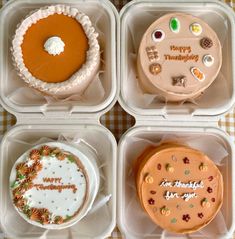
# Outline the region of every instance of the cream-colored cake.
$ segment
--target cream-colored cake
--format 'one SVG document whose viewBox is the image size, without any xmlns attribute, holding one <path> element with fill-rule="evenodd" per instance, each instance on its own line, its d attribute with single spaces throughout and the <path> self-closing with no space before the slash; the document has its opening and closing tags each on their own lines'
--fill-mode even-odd
<svg viewBox="0 0 235 239">
<path fill-rule="evenodd" d="M 195 98 L 202 94 L 212 83 L 216 78 L 220 70 L 222 62 L 222 53 L 220 41 L 212 28 L 200 18 L 184 13 L 170 13 L 161 17 L 151 24 L 144 34 L 139 47 L 137 63 L 138 76 L 140 85 L 145 92 L 162 96 L 167 101 L 182 101 Z"/>
</svg>

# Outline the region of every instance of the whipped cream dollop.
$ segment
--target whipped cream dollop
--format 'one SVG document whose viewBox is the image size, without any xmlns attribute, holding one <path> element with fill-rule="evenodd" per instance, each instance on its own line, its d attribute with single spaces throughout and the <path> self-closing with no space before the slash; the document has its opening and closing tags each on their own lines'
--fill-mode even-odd
<svg viewBox="0 0 235 239">
<path fill-rule="evenodd" d="M 53 36 L 53 37 L 48 38 L 45 43 L 44 46 L 45 52 L 46 50 L 49 54 L 54 56 L 57 55 L 61 54 L 64 50 L 65 43 L 63 42 L 61 38 L 57 36 Z"/>
</svg>

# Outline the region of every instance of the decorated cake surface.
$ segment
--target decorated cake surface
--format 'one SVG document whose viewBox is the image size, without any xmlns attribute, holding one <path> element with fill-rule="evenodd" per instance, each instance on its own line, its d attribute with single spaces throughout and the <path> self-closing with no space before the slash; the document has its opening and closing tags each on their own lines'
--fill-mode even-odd
<svg viewBox="0 0 235 239">
<path fill-rule="evenodd" d="M 191 233 L 196 231 L 205 226 L 214 218 L 221 207 L 223 199 L 223 179 L 221 173 L 213 162 L 203 153 L 185 146 L 170 144 L 164 144 L 156 148 L 149 148 L 142 154 L 138 160 L 137 166 L 136 183 L 139 199 L 142 206 L 150 217 L 157 225 L 169 231 L 177 233 Z"/>
<path fill-rule="evenodd" d="M 199 18 L 188 14 L 180 13 L 171 13 L 161 17 L 151 24 L 143 36 L 139 47 L 137 65 L 139 80 L 142 87 L 146 92 L 160 95 L 169 101 L 178 101 L 192 99 L 200 95 L 205 89 L 209 87 L 219 73 L 222 62 L 222 54 L 220 42 L 215 32 L 209 25 Z"/>
<path fill-rule="evenodd" d="M 17 161 L 13 167 L 10 178 L 11 195 L 15 206 L 21 216 L 34 225 L 50 228 L 55 228 L 61 224 L 65 224 L 86 211 L 91 196 L 89 191 L 93 190 L 93 195 L 97 191 L 96 187 L 90 187 L 90 183 L 94 184 L 94 179 L 91 175 L 89 167 L 85 167 L 74 150 L 71 147 L 61 143 L 48 143 L 48 144 L 37 146 L 24 154 Z"/>
<path fill-rule="evenodd" d="M 21 22 L 17 28 L 15 34 L 12 44 L 12 51 L 14 63 L 21 78 L 31 86 L 39 90 L 49 94 L 64 95 L 68 95 L 71 93 L 82 93 L 97 73 L 100 61 L 99 45 L 97 39 L 98 35 L 88 16 L 73 7 L 66 5 L 56 5 L 39 9 L 32 13 Z"/>
</svg>

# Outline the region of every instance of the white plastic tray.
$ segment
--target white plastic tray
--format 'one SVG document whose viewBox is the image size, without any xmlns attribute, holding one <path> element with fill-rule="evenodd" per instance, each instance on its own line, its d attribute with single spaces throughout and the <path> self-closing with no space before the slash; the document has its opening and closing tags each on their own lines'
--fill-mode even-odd
<svg viewBox="0 0 235 239">
<path fill-rule="evenodd" d="M 0 186 L 0 193 L 1 197 L 0 202 L 0 215 L 2 228 L 8 237 L 13 238 L 20 238 L 24 239 L 29 238 L 39 238 L 43 237 L 48 239 L 53 238 L 61 239 L 68 238 L 104 238 L 110 235 L 116 224 L 116 148 L 117 148 L 115 139 L 111 133 L 102 126 L 92 125 L 28 125 L 26 126 L 16 126 L 7 133 L 2 140 L 0 154 L 1 161 L 0 162 Z M 100 165 L 105 165 L 102 169 L 105 179 L 102 192 L 111 197 L 107 204 L 107 207 L 101 207 L 93 214 L 89 215 L 89 213 L 80 221 L 71 227 L 66 229 L 59 230 L 46 230 L 32 225 L 26 222 L 16 211 L 11 201 L 9 191 L 9 178 L 11 169 L 18 157 L 31 147 L 17 142 L 17 140 L 24 141 L 30 143 L 36 142 L 38 140 L 42 137 L 48 137 L 56 140 L 60 133 L 69 138 L 73 138 L 75 135 L 84 140 L 90 145 L 97 150 Z M 99 192 L 97 196 L 99 198 Z"/>
<path fill-rule="evenodd" d="M 232 9 L 225 4 L 219 1 L 207 0 L 209 1 L 199 0 L 191 1 L 187 0 L 183 1 L 173 0 L 144 0 L 142 1 L 132 1 L 123 8 L 120 14 L 121 38 L 120 42 L 121 46 L 120 55 L 121 62 L 120 63 L 121 72 L 120 79 L 121 83 L 120 102 L 124 109 L 133 115 L 140 116 L 161 116 L 162 119 L 165 118 L 173 120 L 207 120 L 210 118 L 221 115 L 229 110 L 235 104 L 235 76 L 234 72 L 235 66 L 235 52 L 234 15 Z M 134 97 L 131 92 L 136 91 L 134 84 L 129 82 L 135 82 L 136 73 L 135 60 L 131 60 L 130 56 L 136 55 L 141 38 L 143 34 L 151 23 L 158 18 L 163 15 L 172 12 L 184 12 L 198 16 L 207 22 L 223 40 L 223 61 L 221 71 L 223 78 L 226 82 L 227 88 L 220 79 L 216 79 L 214 83 L 206 90 L 204 96 L 198 101 L 198 105 L 190 103 L 180 105 L 166 104 L 155 101 L 148 105 L 143 105 L 143 97 L 139 94 Z M 221 36 L 221 32 L 227 26 L 227 34 Z M 129 76 L 130 69 L 133 69 L 135 75 Z"/>
</svg>

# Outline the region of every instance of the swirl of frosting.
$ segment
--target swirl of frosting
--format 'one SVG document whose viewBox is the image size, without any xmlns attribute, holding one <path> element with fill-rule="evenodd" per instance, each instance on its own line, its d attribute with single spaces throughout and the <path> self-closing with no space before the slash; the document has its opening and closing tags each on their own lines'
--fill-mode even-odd
<svg viewBox="0 0 235 239">
<path fill-rule="evenodd" d="M 64 50 L 64 47 L 65 45 L 61 38 L 56 36 L 54 36 L 49 38 L 48 38 L 45 43 L 44 46 L 45 52 L 46 50 L 49 54 L 54 56 L 57 55 L 61 54 Z"/>
</svg>

